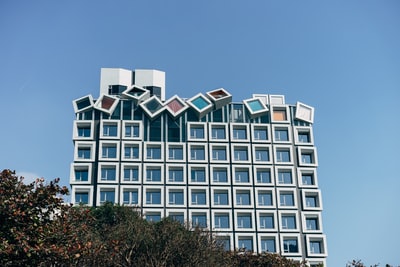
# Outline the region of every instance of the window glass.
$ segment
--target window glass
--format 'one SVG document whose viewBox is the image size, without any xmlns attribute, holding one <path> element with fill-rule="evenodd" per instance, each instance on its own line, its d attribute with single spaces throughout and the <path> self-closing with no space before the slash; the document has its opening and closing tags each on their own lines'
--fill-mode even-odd
<svg viewBox="0 0 400 267">
<path fill-rule="evenodd" d="M 237 182 L 244 183 L 248 183 L 249 181 L 249 173 L 247 169 L 236 169 L 235 172 L 235 181 Z"/>
<path fill-rule="evenodd" d="M 294 206 L 294 202 L 293 193 L 287 192 L 289 193 L 281 193 L 280 196 L 280 205 L 283 206 Z"/>
<path fill-rule="evenodd" d="M 161 147 L 159 146 L 148 146 L 147 149 L 147 159 L 161 159 Z"/>
<path fill-rule="evenodd" d="M 152 168 L 154 167 L 150 168 L 149 167 L 146 171 L 146 181 L 159 182 L 161 181 L 161 168 L 156 167 Z"/>
<path fill-rule="evenodd" d="M 238 191 L 236 194 L 236 204 L 239 205 L 249 205 L 251 204 L 250 199 L 250 192 L 248 191 Z"/>
<path fill-rule="evenodd" d="M 227 169 L 225 168 L 214 168 L 213 171 L 213 181 L 216 182 L 227 182 Z"/>
<path fill-rule="evenodd" d="M 215 228 L 229 228 L 229 214 L 225 214 L 224 213 L 220 214 L 215 214 L 214 218 L 215 222 Z"/>
<path fill-rule="evenodd" d="M 115 200 L 115 191 L 104 190 L 100 190 L 100 203 L 102 204 L 106 202 L 114 202 Z"/>
<path fill-rule="evenodd" d="M 230 251 L 230 240 L 229 238 L 217 237 L 216 240 L 217 244 L 218 244 L 226 251 Z"/>
<path fill-rule="evenodd" d="M 183 168 L 171 168 L 169 169 L 169 173 L 168 180 L 171 182 L 183 182 Z"/>
<path fill-rule="evenodd" d="M 117 125 L 109 125 L 105 124 L 104 126 L 103 124 L 103 136 L 114 137 L 118 136 L 117 135 Z"/>
<path fill-rule="evenodd" d="M 88 170 L 80 169 L 76 169 L 75 172 L 75 181 L 88 181 Z"/>
<path fill-rule="evenodd" d="M 269 153 L 268 149 L 266 149 L 256 148 L 255 153 L 255 160 L 258 161 L 269 161 Z"/>
<path fill-rule="evenodd" d="M 138 159 L 139 157 L 139 147 L 134 145 L 126 145 L 124 149 L 124 158 L 129 159 Z"/>
<path fill-rule="evenodd" d="M 290 153 L 288 149 L 277 149 L 276 156 L 277 154 L 277 162 L 289 162 L 291 161 L 290 157 Z"/>
<path fill-rule="evenodd" d="M 234 128 L 233 131 L 233 139 L 236 140 L 243 140 L 247 139 L 247 135 L 246 128 Z"/>
<path fill-rule="evenodd" d="M 239 238 L 238 243 L 239 243 L 238 245 L 239 249 L 243 249 L 247 251 L 253 251 L 253 242 L 252 238 Z"/>
<path fill-rule="evenodd" d="M 161 204 L 161 194 L 160 190 L 150 190 L 146 192 L 146 204 Z"/>
<path fill-rule="evenodd" d="M 204 146 L 192 146 L 191 149 L 191 160 L 204 160 L 205 158 L 205 151 Z"/>
<path fill-rule="evenodd" d="M 234 156 L 235 160 L 240 161 L 244 161 L 248 160 L 248 152 L 247 148 L 237 147 L 235 147 L 234 150 Z"/>
<path fill-rule="evenodd" d="M 299 132 L 298 135 L 298 141 L 302 143 L 310 143 L 310 136 L 309 132 Z"/>
<path fill-rule="evenodd" d="M 138 171 L 138 167 L 134 166 L 136 167 L 125 166 L 127 167 L 124 167 L 124 181 L 138 181 L 138 176 L 139 178 Z"/>
<path fill-rule="evenodd" d="M 237 219 L 237 227 L 240 228 L 251 228 L 252 226 L 251 218 L 251 214 L 238 214 Z"/>
<path fill-rule="evenodd" d="M 190 137 L 193 139 L 204 139 L 204 127 L 201 125 L 202 126 L 192 125 L 190 127 Z"/>
<path fill-rule="evenodd" d="M 184 196 L 183 191 L 179 190 L 181 191 L 170 191 L 169 194 L 169 204 L 182 205 L 184 204 Z"/>
<path fill-rule="evenodd" d="M 116 168 L 113 166 L 108 166 L 106 167 L 102 167 L 101 170 L 101 180 L 104 181 L 115 181 L 116 179 Z"/>
<path fill-rule="evenodd" d="M 75 195 L 75 203 L 77 204 L 81 203 L 82 204 L 88 204 L 89 202 L 89 194 L 86 192 L 76 192 Z"/>
<path fill-rule="evenodd" d="M 296 222 L 295 215 L 282 215 L 282 228 L 285 229 L 296 229 Z"/>
<path fill-rule="evenodd" d="M 102 148 L 102 157 L 105 158 L 116 158 L 116 153 L 117 155 L 116 151 L 117 151 L 116 145 L 111 145 L 112 144 L 108 145 L 104 145 Z"/>
<path fill-rule="evenodd" d="M 194 182 L 205 182 L 205 169 L 203 168 L 192 168 L 191 173 L 191 181 Z"/>
<path fill-rule="evenodd" d="M 181 147 L 169 147 L 169 159 L 176 160 L 182 160 L 183 158 L 183 148 Z"/>
<path fill-rule="evenodd" d="M 291 170 L 283 169 L 279 169 L 278 172 L 278 180 L 280 184 L 291 184 L 293 183 L 292 176 L 292 172 Z"/>
<path fill-rule="evenodd" d="M 314 185 L 314 179 L 313 174 L 304 174 L 303 172 L 302 177 L 302 181 L 303 185 Z"/>
<path fill-rule="evenodd" d="M 78 136 L 81 137 L 90 137 L 91 131 L 91 130 L 90 126 L 78 126 Z"/>
<path fill-rule="evenodd" d="M 298 251 L 298 244 L 297 239 L 293 238 L 295 239 L 284 239 L 283 243 L 284 251 L 284 252 L 289 253 L 297 253 Z"/>
<path fill-rule="evenodd" d="M 318 219 L 316 218 L 306 218 L 306 226 L 307 230 L 319 230 Z"/>
<path fill-rule="evenodd" d="M 195 227 L 199 227 L 203 228 L 207 227 L 207 219 L 206 214 L 200 213 L 202 214 L 193 214 L 192 217 L 192 226 Z"/>
<path fill-rule="evenodd" d="M 275 128 L 275 140 L 278 141 L 289 141 L 288 129 L 286 128 Z"/>
<path fill-rule="evenodd" d="M 191 196 L 191 204 L 196 205 L 205 205 L 206 203 L 206 192 L 203 190 L 193 190 Z"/>
<path fill-rule="evenodd" d="M 150 222 L 157 222 L 161 221 L 161 215 L 158 213 L 150 213 L 146 214 L 146 220 Z"/>
<path fill-rule="evenodd" d="M 267 140 L 268 138 L 267 129 L 259 128 L 254 128 L 254 140 Z"/>
<path fill-rule="evenodd" d="M 271 192 L 263 191 L 259 191 L 258 194 L 258 204 L 261 206 L 272 206 L 272 194 Z"/>
<path fill-rule="evenodd" d="M 177 221 L 181 223 L 182 224 L 184 224 L 185 220 L 184 222 L 184 214 L 182 213 L 170 213 L 169 216 L 169 218 L 175 221 Z"/>
<path fill-rule="evenodd" d="M 130 124 L 125 126 L 125 137 L 139 137 L 139 125 L 135 124 Z"/>
<path fill-rule="evenodd" d="M 226 138 L 225 127 L 219 127 L 213 126 L 211 132 L 211 138 L 214 139 L 224 139 Z"/>
<path fill-rule="evenodd" d="M 257 169 L 256 173 L 257 177 L 257 182 L 260 183 L 271 183 L 271 179 L 270 170 L 266 169 Z"/>
<path fill-rule="evenodd" d="M 272 253 L 276 252 L 275 241 L 275 239 L 271 239 L 263 238 L 261 240 L 261 248 L 262 252 L 268 252 Z"/>
<path fill-rule="evenodd" d="M 228 205 L 228 192 L 225 190 L 215 190 L 214 193 L 214 205 Z"/>
<path fill-rule="evenodd" d="M 123 191 L 123 204 L 129 205 L 130 204 L 138 204 L 138 191 L 135 189 L 128 189 Z"/>
<path fill-rule="evenodd" d="M 274 227 L 274 218 L 272 214 L 270 215 L 260 215 L 259 220 L 260 218 L 260 228 L 263 229 L 273 229 Z"/>
<path fill-rule="evenodd" d="M 320 254 L 322 250 L 321 249 L 321 242 L 319 241 L 310 241 L 310 252 L 316 254 Z"/>
<path fill-rule="evenodd" d="M 312 154 L 308 153 L 302 153 L 301 156 L 302 163 L 309 164 L 313 163 Z"/>
<path fill-rule="evenodd" d="M 306 206 L 309 207 L 317 207 L 317 197 L 315 196 L 306 196 Z"/>
</svg>

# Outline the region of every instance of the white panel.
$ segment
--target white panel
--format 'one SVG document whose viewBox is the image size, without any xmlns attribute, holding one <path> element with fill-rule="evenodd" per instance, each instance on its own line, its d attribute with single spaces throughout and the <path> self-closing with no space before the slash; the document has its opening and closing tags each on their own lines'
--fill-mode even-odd
<svg viewBox="0 0 400 267">
<path fill-rule="evenodd" d="M 118 68 L 101 68 L 100 90 L 100 94 L 108 94 L 108 89 L 109 85 L 123 85 L 128 87 L 132 85 L 132 71 L 124 69 Z"/>
</svg>

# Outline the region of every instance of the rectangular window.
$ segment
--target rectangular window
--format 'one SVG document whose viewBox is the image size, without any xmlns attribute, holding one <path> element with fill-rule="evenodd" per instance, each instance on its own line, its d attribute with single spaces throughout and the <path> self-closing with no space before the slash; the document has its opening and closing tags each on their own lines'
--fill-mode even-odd
<svg viewBox="0 0 400 267">
<path fill-rule="evenodd" d="M 147 168 L 146 173 L 146 181 L 153 182 L 161 182 L 161 168 L 159 167 L 149 167 L 151 168 Z"/>
<path fill-rule="evenodd" d="M 170 213 L 168 217 L 172 220 L 180 222 L 182 224 L 184 224 L 185 220 L 184 219 L 184 214 L 182 213 L 177 213 L 173 212 L 175 213 Z"/>
<path fill-rule="evenodd" d="M 258 205 L 263 206 L 272 206 L 272 192 L 266 191 L 259 191 L 258 194 Z"/>
<path fill-rule="evenodd" d="M 192 214 L 192 227 L 198 227 L 203 228 L 207 227 L 207 217 L 205 213 L 196 213 Z"/>
<path fill-rule="evenodd" d="M 276 121 L 286 121 L 287 119 L 286 109 L 273 109 L 273 120 Z"/>
<path fill-rule="evenodd" d="M 184 203 L 184 195 L 182 190 L 174 190 L 169 192 L 169 204 L 178 205 L 183 205 Z"/>
<path fill-rule="evenodd" d="M 288 149 L 277 149 L 276 154 L 277 158 L 277 162 L 289 162 L 291 161 L 290 156 L 290 150 Z"/>
<path fill-rule="evenodd" d="M 76 192 L 75 195 L 75 203 L 78 204 L 82 204 L 87 205 L 89 202 L 89 193 L 87 192 Z"/>
<path fill-rule="evenodd" d="M 298 132 L 298 141 L 301 143 L 310 143 L 311 141 L 310 137 L 310 133 L 308 132 Z"/>
<path fill-rule="evenodd" d="M 242 122 L 244 121 L 243 114 L 243 105 L 241 104 L 233 104 L 233 108 L 232 113 L 233 118 L 232 121 L 235 122 Z"/>
<path fill-rule="evenodd" d="M 78 126 L 78 136 L 81 137 L 90 137 L 91 133 L 91 129 L 90 125 L 86 126 L 85 126 L 81 125 L 83 126 Z"/>
<path fill-rule="evenodd" d="M 306 206 L 309 207 L 318 207 L 317 202 L 317 197 L 315 196 L 306 196 Z"/>
<path fill-rule="evenodd" d="M 216 182 L 221 182 L 219 183 L 227 182 L 227 169 L 225 168 L 214 168 L 213 171 L 213 181 Z"/>
<path fill-rule="evenodd" d="M 191 195 L 191 204 L 194 205 L 206 205 L 206 191 L 204 190 L 192 190 Z"/>
<path fill-rule="evenodd" d="M 226 148 L 224 147 L 213 147 L 212 150 L 212 159 L 215 160 L 226 160 Z"/>
<path fill-rule="evenodd" d="M 235 181 L 239 183 L 248 183 L 249 181 L 249 173 L 248 169 L 236 169 L 235 172 Z"/>
<path fill-rule="evenodd" d="M 190 130 L 190 138 L 195 139 L 204 139 L 204 126 L 199 126 L 191 125 Z"/>
<path fill-rule="evenodd" d="M 302 153 L 301 155 L 301 159 L 302 163 L 309 164 L 315 163 L 313 162 L 313 158 L 312 154 L 308 153 Z"/>
<path fill-rule="evenodd" d="M 125 166 L 124 169 L 124 181 L 130 181 L 135 182 L 139 180 L 139 174 L 138 167 L 136 166 Z"/>
<path fill-rule="evenodd" d="M 128 205 L 137 205 L 138 203 L 138 190 L 136 189 L 127 189 L 123 191 L 123 204 Z"/>
<path fill-rule="evenodd" d="M 296 220 L 295 215 L 282 215 L 282 229 L 296 229 Z"/>
<path fill-rule="evenodd" d="M 278 178 L 279 184 L 292 184 L 293 182 L 292 175 L 292 171 L 288 169 L 279 169 L 278 172 Z"/>
<path fill-rule="evenodd" d="M 84 181 L 88 181 L 88 170 L 86 169 L 75 169 L 75 181 L 79 181 L 83 182 Z"/>
<path fill-rule="evenodd" d="M 183 168 L 179 167 L 173 167 L 169 168 L 168 179 L 169 182 L 183 182 Z"/>
<path fill-rule="evenodd" d="M 319 241 L 310 241 L 310 252 L 314 254 L 318 254 L 322 253 L 321 244 L 321 242 Z"/>
<path fill-rule="evenodd" d="M 233 139 L 236 140 L 246 140 L 247 138 L 247 133 L 246 128 L 233 128 L 233 132 L 232 130 L 233 135 Z"/>
<path fill-rule="evenodd" d="M 243 249 L 247 251 L 253 251 L 253 239 L 249 237 L 249 238 L 240 237 L 238 241 L 238 245 L 239 249 Z"/>
<path fill-rule="evenodd" d="M 214 205 L 227 205 L 229 204 L 228 199 L 228 191 L 226 190 L 215 190 L 214 193 Z"/>
<path fill-rule="evenodd" d="M 191 171 L 191 181 L 194 182 L 205 182 L 205 169 L 203 168 L 192 168 Z"/>
<path fill-rule="evenodd" d="M 254 136 L 254 140 L 260 141 L 264 140 L 268 140 L 268 138 L 267 129 L 265 128 L 254 128 L 253 134 Z"/>
<path fill-rule="evenodd" d="M 237 228 L 252 228 L 252 221 L 251 214 L 238 214 L 237 219 Z"/>
<path fill-rule="evenodd" d="M 161 191 L 156 189 L 154 190 L 147 190 L 146 195 L 146 204 L 161 204 Z"/>
<path fill-rule="evenodd" d="M 214 225 L 216 229 L 225 228 L 229 228 L 229 214 L 223 213 L 216 213 L 214 217 L 215 225 Z"/>
<path fill-rule="evenodd" d="M 183 148 L 181 147 L 171 147 L 170 145 L 168 153 L 169 151 L 168 158 L 171 160 L 183 160 Z"/>
<path fill-rule="evenodd" d="M 157 222 L 161 221 L 161 214 L 159 213 L 146 213 L 146 220 L 149 222 Z"/>
<path fill-rule="evenodd" d="M 313 174 L 309 173 L 303 173 L 302 176 L 302 181 L 303 185 L 314 185 L 314 179 Z"/>
<path fill-rule="evenodd" d="M 136 145 L 126 145 L 124 149 L 124 158 L 127 159 L 138 159 L 139 157 L 139 147 Z"/>
<path fill-rule="evenodd" d="M 247 161 L 248 159 L 248 149 L 246 148 L 239 147 L 235 147 L 234 150 L 234 159 L 237 161 Z"/>
<path fill-rule="evenodd" d="M 285 192 L 280 194 L 280 205 L 283 206 L 294 206 L 294 200 L 293 193 L 287 192 Z"/>
<path fill-rule="evenodd" d="M 272 214 L 267 214 L 269 215 L 261 215 L 259 216 L 260 224 L 260 228 L 263 229 L 274 229 L 274 218 Z"/>
<path fill-rule="evenodd" d="M 283 240 L 283 244 L 284 252 L 287 253 L 298 253 L 298 243 L 297 239 L 293 238 L 295 239 L 288 238 Z"/>
<path fill-rule="evenodd" d="M 262 252 L 266 252 L 275 253 L 276 251 L 275 239 L 271 238 L 262 238 L 261 241 L 261 248 Z"/>
<path fill-rule="evenodd" d="M 288 130 L 287 128 L 275 128 L 274 134 L 275 140 L 276 141 L 289 141 L 289 137 Z"/>
<path fill-rule="evenodd" d="M 79 147 L 78 150 L 78 158 L 81 159 L 90 159 L 91 155 L 91 151 L 90 147 Z"/>
<path fill-rule="evenodd" d="M 217 237 L 216 240 L 217 244 L 221 247 L 226 251 L 230 251 L 230 238 L 228 237 Z"/>
<path fill-rule="evenodd" d="M 118 128 L 117 125 L 111 125 L 113 124 L 109 125 L 105 124 L 103 126 L 103 136 L 112 137 L 116 137 L 118 136 L 117 131 Z"/>
<path fill-rule="evenodd" d="M 103 145 L 102 150 L 102 157 L 105 158 L 116 158 L 117 153 L 117 149 L 116 145 L 112 144 L 106 144 L 108 145 Z"/>
<path fill-rule="evenodd" d="M 257 169 L 256 172 L 257 179 L 257 183 L 264 183 L 268 184 L 271 183 L 271 177 L 270 170 L 268 169 Z"/>
<path fill-rule="evenodd" d="M 306 218 L 306 229 L 309 230 L 319 230 L 319 227 L 318 218 Z"/>
<path fill-rule="evenodd" d="M 125 124 L 125 129 L 124 136 L 128 138 L 139 137 L 140 135 L 140 129 L 138 124 L 127 124 L 126 126 Z"/>
<path fill-rule="evenodd" d="M 226 139 L 225 127 L 219 127 L 213 126 L 211 132 L 211 138 L 214 139 Z"/>
<path fill-rule="evenodd" d="M 250 192 L 248 191 L 237 191 L 236 196 L 236 204 L 239 205 L 251 205 L 250 198 Z"/>
<path fill-rule="evenodd" d="M 191 154 L 191 160 L 205 160 L 205 150 L 204 146 L 192 146 L 190 150 Z"/>
<path fill-rule="evenodd" d="M 107 202 L 110 202 L 114 203 L 115 199 L 115 191 L 105 190 L 100 190 L 100 204 L 103 204 Z"/>
<path fill-rule="evenodd" d="M 115 181 L 116 179 L 116 170 L 115 166 L 103 166 L 105 167 L 101 167 L 101 180 L 104 181 Z"/>
<path fill-rule="evenodd" d="M 261 161 L 268 162 L 270 160 L 269 157 L 269 153 L 268 149 L 264 149 L 256 148 L 255 151 L 255 161 Z"/>
<path fill-rule="evenodd" d="M 149 159 L 161 159 L 161 147 L 159 146 L 149 146 L 147 147 L 147 151 L 146 158 Z"/>
</svg>

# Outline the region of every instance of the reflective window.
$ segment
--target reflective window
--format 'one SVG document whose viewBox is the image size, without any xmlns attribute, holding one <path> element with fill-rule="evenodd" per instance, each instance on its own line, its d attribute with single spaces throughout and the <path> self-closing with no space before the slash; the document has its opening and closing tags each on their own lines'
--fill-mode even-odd
<svg viewBox="0 0 400 267">
<path fill-rule="evenodd" d="M 215 190 L 214 193 L 214 205 L 227 205 L 229 204 L 228 199 L 228 191 L 226 190 Z"/>
<path fill-rule="evenodd" d="M 299 252 L 298 247 L 298 242 L 296 238 L 286 238 L 283 240 L 283 244 L 284 252 L 287 253 L 295 253 Z"/>
<path fill-rule="evenodd" d="M 161 168 L 159 167 L 148 167 L 146 171 L 146 181 L 156 182 L 160 182 L 161 180 Z"/>
<path fill-rule="evenodd" d="M 171 167 L 170 169 L 169 167 L 168 180 L 170 182 L 183 182 L 183 168 L 181 167 Z"/>
<path fill-rule="evenodd" d="M 91 129 L 90 125 L 86 126 L 78 126 L 78 136 L 81 137 L 90 137 L 91 133 Z"/>
<path fill-rule="evenodd" d="M 204 126 L 202 125 L 196 126 L 198 125 L 191 125 L 190 128 L 190 138 L 195 139 L 204 139 Z"/>
<path fill-rule="evenodd" d="M 258 191 L 258 205 L 263 206 L 272 206 L 272 192 L 268 191 Z"/>
<path fill-rule="evenodd" d="M 89 193 L 87 192 L 75 192 L 75 203 L 78 204 L 88 204 L 89 202 Z"/>
<path fill-rule="evenodd" d="M 253 251 L 253 239 L 249 237 L 249 238 L 240 237 L 238 241 L 238 245 L 239 249 L 243 249 L 247 251 Z"/>
<path fill-rule="evenodd" d="M 183 190 L 173 190 L 169 191 L 169 204 L 179 205 L 183 205 L 184 203 L 184 195 Z"/>
<path fill-rule="evenodd" d="M 214 139 L 226 139 L 225 127 L 212 126 L 211 133 L 211 138 Z"/>
<path fill-rule="evenodd" d="M 244 183 L 248 183 L 249 181 L 249 174 L 248 169 L 236 169 L 235 172 L 235 181 L 237 182 Z"/>
<path fill-rule="evenodd" d="M 277 251 L 276 250 L 275 239 L 273 238 L 262 238 L 261 241 L 261 251 L 264 252 L 269 252 L 273 253 Z"/>
<path fill-rule="evenodd" d="M 237 191 L 236 196 L 236 204 L 239 205 L 249 205 L 251 204 L 250 197 L 250 192 L 246 190 L 239 190 L 241 191 Z"/>
<path fill-rule="evenodd" d="M 241 214 L 241 213 L 237 215 L 237 228 L 252 228 L 252 221 L 251 214 L 249 213 L 245 213 Z"/>
<path fill-rule="evenodd" d="M 292 176 L 292 171 L 288 169 L 279 169 L 278 172 L 278 180 L 280 184 L 291 184 L 293 183 Z"/>
<path fill-rule="evenodd" d="M 215 160 L 226 160 L 226 147 L 213 147 L 212 150 L 212 159 Z"/>
<path fill-rule="evenodd" d="M 86 169 L 75 169 L 75 181 L 88 181 L 88 170 Z"/>
<path fill-rule="evenodd" d="M 107 190 L 100 190 L 100 204 L 104 204 L 106 202 L 114 202 L 115 200 L 115 191 Z"/>
<path fill-rule="evenodd" d="M 161 214 L 159 213 L 146 213 L 146 220 L 150 222 L 157 222 L 161 221 Z"/>
<path fill-rule="evenodd" d="M 261 127 L 259 128 L 254 128 L 253 135 L 254 140 L 268 140 L 268 136 L 267 129 L 265 128 L 261 128 Z"/>
<path fill-rule="evenodd" d="M 275 128 L 274 134 L 275 140 L 276 141 L 289 141 L 288 129 L 286 128 Z"/>
<path fill-rule="evenodd" d="M 146 204 L 161 204 L 161 191 L 157 189 L 147 190 L 146 195 Z"/>
<path fill-rule="evenodd" d="M 295 215 L 282 215 L 281 220 L 282 220 L 281 225 L 282 223 L 282 229 L 296 229 L 296 219 Z"/>
<path fill-rule="evenodd" d="M 125 145 L 124 150 L 124 158 L 127 159 L 138 159 L 139 157 L 139 149 L 138 145 Z"/>
<path fill-rule="evenodd" d="M 309 230 L 319 230 L 319 227 L 318 218 L 306 218 L 306 229 Z"/>
<path fill-rule="evenodd" d="M 139 124 L 126 124 L 125 127 L 124 136 L 128 138 L 137 137 L 141 136 L 140 135 L 140 129 Z"/>
<path fill-rule="evenodd" d="M 213 181 L 216 182 L 227 182 L 227 169 L 225 168 L 214 168 L 213 171 Z"/>
<path fill-rule="evenodd" d="M 277 149 L 276 154 L 277 158 L 277 162 L 289 162 L 291 161 L 290 156 L 290 150 L 288 149 Z"/>
<path fill-rule="evenodd" d="M 260 228 L 263 229 L 274 229 L 274 218 L 272 214 L 262 214 L 259 216 L 260 224 Z"/>
<path fill-rule="evenodd" d="M 191 160 L 205 160 L 205 150 L 204 146 L 192 146 L 190 150 L 191 154 Z"/>
<path fill-rule="evenodd" d="M 194 182 L 205 182 L 205 169 L 203 168 L 192 168 L 191 171 L 191 181 Z"/>
<path fill-rule="evenodd" d="M 103 136 L 113 137 L 117 137 L 117 129 L 118 129 L 117 125 L 109 124 L 111 125 L 105 124 L 103 126 Z"/>
<path fill-rule="evenodd" d="M 257 169 L 256 172 L 257 182 L 260 183 L 271 183 L 271 177 L 270 170 L 268 169 Z"/>
<path fill-rule="evenodd" d="M 124 189 L 123 194 L 123 204 L 128 205 L 134 205 L 138 204 L 138 190 L 136 189 Z"/>
<path fill-rule="evenodd" d="M 124 181 L 138 181 L 139 177 L 138 167 L 136 166 L 125 166 L 123 171 L 124 171 L 123 177 Z"/>
<path fill-rule="evenodd" d="M 146 158 L 149 159 L 161 159 L 161 147 L 159 146 L 149 146 L 147 147 L 147 151 Z"/>
<path fill-rule="evenodd" d="M 255 161 L 267 161 L 271 160 L 269 158 L 269 153 L 268 149 L 264 148 L 256 148 L 255 151 Z"/>
<path fill-rule="evenodd" d="M 192 226 L 195 227 L 199 227 L 203 228 L 207 227 L 207 217 L 205 213 L 193 213 L 192 216 Z"/>
<path fill-rule="evenodd" d="M 214 227 L 219 229 L 220 228 L 229 228 L 229 214 L 227 213 L 216 213 L 214 216 Z"/>
<path fill-rule="evenodd" d="M 170 146 L 169 149 L 168 154 L 168 158 L 171 160 L 182 160 L 183 158 L 183 148 L 181 146 L 177 147 L 173 146 Z"/>
<path fill-rule="evenodd" d="M 293 193 L 288 192 L 284 192 L 283 194 L 283 191 L 280 195 L 280 205 L 283 206 L 294 206 L 294 200 Z"/>
<path fill-rule="evenodd" d="M 101 167 L 101 180 L 104 181 L 115 181 L 116 179 L 116 167 L 114 166 L 105 166 Z"/>
<path fill-rule="evenodd" d="M 206 205 L 206 191 L 204 190 L 192 190 L 191 195 L 191 204 L 194 205 Z"/>
<path fill-rule="evenodd" d="M 116 158 L 117 152 L 117 148 L 115 144 L 105 144 L 107 145 L 103 145 L 102 150 L 102 157 L 105 158 Z"/>
</svg>

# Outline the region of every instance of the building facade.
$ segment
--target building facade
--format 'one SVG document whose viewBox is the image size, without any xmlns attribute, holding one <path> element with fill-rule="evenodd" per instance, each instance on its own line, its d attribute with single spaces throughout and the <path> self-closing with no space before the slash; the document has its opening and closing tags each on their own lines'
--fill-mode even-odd
<svg viewBox="0 0 400 267">
<path fill-rule="evenodd" d="M 90 94 L 73 101 L 76 118 L 73 125 L 74 161 L 71 166 L 72 203 L 77 204 L 81 203 L 91 206 L 98 206 L 107 201 L 129 206 L 136 206 L 146 220 L 159 221 L 163 216 L 212 230 L 226 248 L 231 250 L 240 248 L 257 252 L 275 252 L 297 260 L 307 259 L 311 265 L 322 263 L 326 266 L 327 249 L 322 227 L 322 204 L 317 175 L 318 160 L 313 135 L 314 108 L 299 102 L 293 105 L 285 103 L 285 97 L 281 95 L 255 94 L 241 102 L 232 102 L 232 96 L 227 90 L 220 88 L 185 99 L 176 95 L 165 100 L 165 72 L 153 70 L 132 70 L 106 68 L 101 70 L 100 95 L 96 100 Z"/>
</svg>

